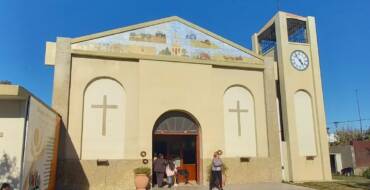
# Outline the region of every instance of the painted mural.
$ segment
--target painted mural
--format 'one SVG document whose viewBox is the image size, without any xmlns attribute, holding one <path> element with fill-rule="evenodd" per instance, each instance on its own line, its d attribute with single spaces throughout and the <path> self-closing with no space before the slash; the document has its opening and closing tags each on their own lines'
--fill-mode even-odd
<svg viewBox="0 0 370 190">
<path fill-rule="evenodd" d="M 54 144 L 55 146 L 56 128 L 57 114 L 56 114 L 48 109 L 41 103 L 37 100 L 31 96 L 29 106 L 28 120 L 26 128 L 26 141 L 24 151 L 24 160 L 22 171 L 22 175 L 21 190 L 46 190 L 50 189 L 50 182 L 52 179 L 51 175 L 53 170 L 52 162 L 55 157 Z"/>
<path fill-rule="evenodd" d="M 128 53 L 148 55 L 177 56 L 195 59 L 220 61 L 239 62 L 249 62 L 254 57 L 245 52 L 231 46 L 206 34 L 177 21 L 172 21 L 151 26 L 103 37 L 73 44 L 71 49 L 102 51 L 118 53 Z"/>
</svg>

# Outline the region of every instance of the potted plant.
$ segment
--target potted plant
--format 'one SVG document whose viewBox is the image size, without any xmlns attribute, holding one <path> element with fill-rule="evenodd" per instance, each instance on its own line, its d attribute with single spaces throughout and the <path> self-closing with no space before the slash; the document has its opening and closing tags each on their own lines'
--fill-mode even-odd
<svg viewBox="0 0 370 190">
<path fill-rule="evenodd" d="M 142 166 L 144 167 L 139 167 L 134 169 L 135 179 L 135 185 L 137 190 L 146 190 L 149 184 L 149 181 L 151 173 L 151 168 Z"/>
</svg>

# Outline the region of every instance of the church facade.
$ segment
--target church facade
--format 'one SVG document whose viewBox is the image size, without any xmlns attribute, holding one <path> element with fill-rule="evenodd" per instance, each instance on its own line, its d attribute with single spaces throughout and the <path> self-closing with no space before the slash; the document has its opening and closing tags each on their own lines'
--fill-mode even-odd
<svg viewBox="0 0 370 190">
<path fill-rule="evenodd" d="M 303 17 L 279 11 L 259 32 L 252 35 L 253 51 L 245 48 L 178 17 L 171 17 L 77 38 L 57 38 L 56 42 L 47 42 L 45 63 L 54 67 L 54 85 L 52 106 L 62 117 L 63 121 L 59 152 L 57 185 L 59 189 L 99 189 L 103 188 L 122 189 L 133 189 L 133 169 L 142 166 L 151 167 L 152 159 L 156 154 L 161 153 L 177 162 L 179 167 L 189 172 L 189 177 L 192 183 L 207 184 L 208 168 L 214 152 L 222 152 L 222 158 L 227 167 L 227 183 L 234 184 L 257 182 L 331 180 L 328 148 L 315 23 L 314 17 Z"/>
</svg>

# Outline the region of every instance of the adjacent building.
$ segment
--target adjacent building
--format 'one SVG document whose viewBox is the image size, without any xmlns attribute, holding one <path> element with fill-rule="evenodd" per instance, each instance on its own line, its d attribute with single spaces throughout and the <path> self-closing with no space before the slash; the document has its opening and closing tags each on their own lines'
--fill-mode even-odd
<svg viewBox="0 0 370 190">
<path fill-rule="evenodd" d="M 55 189 L 58 143 L 59 145 L 59 136 L 60 118 L 57 113 L 21 86 L 15 85 L 4 85 L 0 84 L 0 174 L 0 184 L 6 182 L 11 184 L 16 190 L 35 189 Z"/>
</svg>

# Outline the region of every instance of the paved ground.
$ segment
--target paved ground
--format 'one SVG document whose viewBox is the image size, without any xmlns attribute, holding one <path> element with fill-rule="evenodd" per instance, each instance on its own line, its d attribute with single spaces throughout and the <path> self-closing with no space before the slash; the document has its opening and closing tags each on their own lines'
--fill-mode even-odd
<svg viewBox="0 0 370 190">
<path fill-rule="evenodd" d="M 312 190 L 311 188 L 301 187 L 298 186 L 281 183 L 255 183 L 255 184 L 235 185 L 228 185 L 223 189 L 226 190 Z M 173 187 L 170 189 L 183 190 L 209 190 L 209 188 L 205 186 L 191 185 L 187 185 L 185 186 L 181 186 Z M 155 188 L 152 190 L 163 190 L 168 189 L 170 188 L 165 187 L 163 188 Z"/>
</svg>

